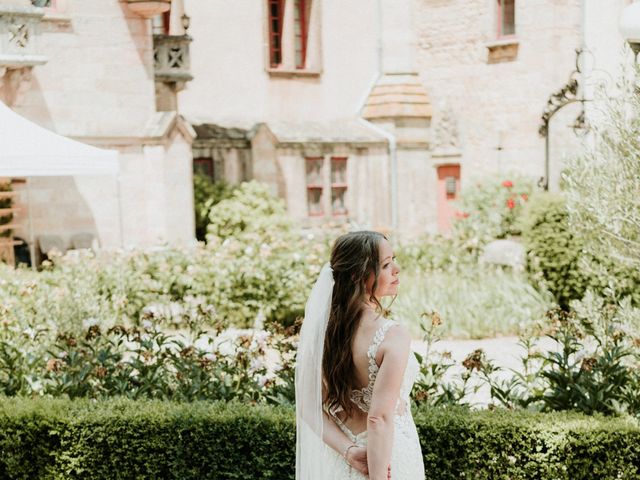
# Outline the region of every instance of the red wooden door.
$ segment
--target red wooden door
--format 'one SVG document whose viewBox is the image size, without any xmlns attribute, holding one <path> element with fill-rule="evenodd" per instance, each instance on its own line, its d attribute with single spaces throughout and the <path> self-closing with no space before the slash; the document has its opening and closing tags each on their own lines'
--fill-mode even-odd
<svg viewBox="0 0 640 480">
<path fill-rule="evenodd" d="M 460 165 L 446 165 L 438 167 L 437 209 L 438 217 L 438 229 L 440 233 L 445 234 L 449 232 L 451 228 L 451 222 L 456 210 L 453 206 L 453 202 L 457 200 L 459 196 L 460 186 Z"/>
</svg>

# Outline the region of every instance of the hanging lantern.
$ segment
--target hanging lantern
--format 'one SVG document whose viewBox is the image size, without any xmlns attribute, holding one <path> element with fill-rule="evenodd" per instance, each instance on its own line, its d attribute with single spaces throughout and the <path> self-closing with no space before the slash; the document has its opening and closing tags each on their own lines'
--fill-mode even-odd
<svg viewBox="0 0 640 480">
<path fill-rule="evenodd" d="M 146 18 L 150 18 L 163 13 L 169 11 L 171 6 L 171 0 L 126 0 L 129 9 L 138 15 Z"/>
</svg>

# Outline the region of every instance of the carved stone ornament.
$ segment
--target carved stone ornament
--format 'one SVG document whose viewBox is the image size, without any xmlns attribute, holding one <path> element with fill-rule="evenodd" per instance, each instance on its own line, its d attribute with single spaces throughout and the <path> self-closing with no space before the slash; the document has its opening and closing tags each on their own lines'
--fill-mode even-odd
<svg viewBox="0 0 640 480">
<path fill-rule="evenodd" d="M 450 106 L 443 104 L 440 110 L 440 114 L 436 119 L 434 131 L 434 147 L 438 150 L 457 150 L 459 147 L 459 132 L 456 118 Z"/>
<path fill-rule="evenodd" d="M 38 41 L 40 37 L 40 23 L 45 12 L 41 9 L 34 7 L 28 2 L 2 0 L 0 4 L 0 96 L 7 104 L 12 104 L 18 94 L 28 88 L 31 77 L 31 70 L 34 66 L 43 64 L 47 62 L 47 58 L 38 52 Z"/>
<path fill-rule="evenodd" d="M 10 106 L 16 104 L 16 99 L 20 94 L 24 94 L 28 90 L 31 83 L 32 74 L 32 67 L 24 67 L 16 69 L 8 69 L 4 67 L 0 67 L 0 101 Z"/>
<path fill-rule="evenodd" d="M 150 18 L 163 13 L 169 11 L 171 6 L 171 0 L 125 0 L 130 10 L 140 16 L 146 18 Z"/>
</svg>

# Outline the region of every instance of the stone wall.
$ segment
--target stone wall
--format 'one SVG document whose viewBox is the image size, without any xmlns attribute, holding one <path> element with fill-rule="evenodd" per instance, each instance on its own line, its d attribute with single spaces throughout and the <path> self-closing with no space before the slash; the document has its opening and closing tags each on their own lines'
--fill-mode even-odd
<svg viewBox="0 0 640 480">
<path fill-rule="evenodd" d="M 57 234 L 68 244 L 73 233 L 86 232 L 94 234 L 102 246 L 154 245 L 160 243 L 192 243 L 194 239 L 194 222 L 191 143 L 193 139 L 188 127 L 181 127 L 174 113 L 156 114 L 152 39 L 150 22 L 132 13 L 123 1 L 115 0 L 86 1 L 81 0 L 59 0 L 60 9 L 45 15 L 41 28 L 40 50 L 48 59 L 47 64 L 34 67 L 30 81 L 23 86 L 11 107 L 25 117 L 53 131 L 99 147 L 119 150 L 120 186 L 116 177 L 65 177 L 35 178 L 30 181 L 30 207 L 24 194 L 18 203 L 24 207 L 23 226 L 16 234 L 29 238 L 26 208 L 31 209 L 35 237 L 44 234 Z"/>
</svg>

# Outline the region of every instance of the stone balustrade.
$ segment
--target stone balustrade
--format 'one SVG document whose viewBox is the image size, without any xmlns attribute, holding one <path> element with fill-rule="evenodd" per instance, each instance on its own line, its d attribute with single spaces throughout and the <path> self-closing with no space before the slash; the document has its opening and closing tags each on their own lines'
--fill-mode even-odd
<svg viewBox="0 0 640 480">
<path fill-rule="evenodd" d="M 47 58 L 43 55 L 39 54 L 38 43 L 40 36 L 40 23 L 44 14 L 43 9 L 29 6 L 7 4 L 0 2 L 0 72 L 4 73 L 9 69 L 18 69 L 47 63 Z"/>
<path fill-rule="evenodd" d="M 154 59 L 155 77 L 156 81 L 169 83 L 182 84 L 193 79 L 190 70 L 190 59 L 189 46 L 192 40 L 190 36 L 186 35 L 153 35 L 154 49 Z"/>
</svg>

